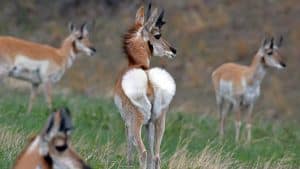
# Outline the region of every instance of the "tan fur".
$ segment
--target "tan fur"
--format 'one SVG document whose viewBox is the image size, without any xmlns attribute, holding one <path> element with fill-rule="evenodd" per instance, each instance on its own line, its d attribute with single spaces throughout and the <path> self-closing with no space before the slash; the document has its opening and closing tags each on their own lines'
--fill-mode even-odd
<svg viewBox="0 0 300 169">
<path fill-rule="evenodd" d="M 42 169 L 51 169 L 44 160 L 43 158 L 38 151 L 38 149 L 36 149 L 32 152 L 31 153 L 27 153 L 27 150 L 34 140 L 36 138 L 34 137 L 20 154 L 17 159 L 13 168 L 14 169 L 36 169 L 37 165 L 38 166 L 42 167 Z"/>
<path fill-rule="evenodd" d="M 70 115 L 62 114 L 69 110 L 63 109 L 60 110 L 51 114 L 44 128 L 41 133 L 37 136 L 33 137 L 18 156 L 12 169 L 45 169 L 64 168 L 90 169 L 85 163 L 79 155 L 75 152 L 70 143 L 69 127 L 70 123 Z M 64 146 L 65 148 L 59 151 L 57 148 L 59 146 Z"/>
<path fill-rule="evenodd" d="M 54 48 L 50 46 L 46 45 L 42 45 L 37 43 L 27 41 L 11 37 L 0 37 L 0 57 L 5 60 L 9 61 L 10 64 L 13 64 L 17 56 L 18 55 L 22 55 L 34 60 L 47 60 L 51 61 L 51 63 L 57 65 L 55 66 L 63 67 L 66 62 L 67 58 L 69 55 L 67 52 L 71 51 L 72 47 L 72 42 L 71 40 L 67 38 L 62 45 L 61 48 Z"/>
<path fill-rule="evenodd" d="M 233 108 L 236 114 L 235 118 L 236 122 L 236 141 L 240 140 L 239 139 L 241 123 L 241 106 L 248 108 L 247 117 L 247 126 L 246 126 L 248 134 L 247 139 L 248 143 L 251 139 L 251 134 L 252 116 L 253 106 L 256 100 L 260 94 L 260 85 L 265 75 L 267 67 L 275 67 L 281 69 L 286 66 L 278 52 L 278 46 L 274 42 L 273 37 L 270 41 L 264 40 L 264 42 L 253 59 L 251 65 L 247 66 L 237 64 L 233 63 L 226 63 L 217 68 L 212 74 L 212 80 L 216 95 L 217 103 L 220 115 L 220 136 L 223 137 L 224 133 L 224 128 L 225 118 L 228 112 Z"/>
<path fill-rule="evenodd" d="M 27 111 L 31 112 L 33 102 L 35 99 L 39 85 L 44 84 L 45 96 L 49 109 L 52 109 L 51 85 L 59 80 L 63 75 L 66 69 L 71 66 L 72 63 L 78 53 L 82 52 L 91 56 L 95 51 L 92 45 L 88 38 L 88 32 L 84 23 L 79 31 L 73 26 L 70 34 L 62 43 L 60 48 L 55 48 L 50 46 L 28 41 L 12 37 L 4 36 L 0 37 L 0 80 L 8 76 L 11 77 L 26 81 L 32 84 L 32 88 Z M 30 73 L 29 70 L 31 65 L 25 65 L 27 64 L 31 64 L 33 61 L 35 65 L 40 65 L 37 71 L 43 71 L 39 73 Z M 27 75 L 36 78 L 22 78 L 18 77 L 18 73 L 21 74 L 21 73 L 26 74 L 26 70 L 29 72 Z M 14 73 L 15 70 L 21 70 L 25 68 L 26 69 L 15 74 Z M 27 61 L 19 61 L 22 60 L 29 60 Z M 18 57 L 22 57 L 18 60 Z"/>
<path fill-rule="evenodd" d="M 123 39 L 123 48 L 128 61 L 128 66 L 120 74 L 117 79 L 115 86 L 115 102 L 119 109 L 126 126 L 127 140 L 128 145 L 127 152 L 127 159 L 129 164 L 131 164 L 133 159 L 132 152 L 133 143 L 136 147 L 139 154 L 140 168 L 145 169 L 160 169 L 160 146 L 165 126 L 165 117 L 167 109 L 161 110 L 159 117 L 156 117 L 154 113 L 150 110 L 150 119 L 147 119 L 149 115 L 146 108 L 145 113 L 128 98 L 122 86 L 122 80 L 126 73 L 134 69 L 140 70 L 140 72 L 144 71 L 147 76 L 150 69 L 150 60 L 153 53 L 153 48 L 156 48 L 158 56 L 167 56 L 171 58 L 176 56 L 176 50 L 169 45 L 163 38 L 154 38 L 155 35 L 160 35 L 160 27 L 155 27 L 155 23 L 158 17 L 157 9 L 155 9 L 150 18 L 151 18 L 147 25 L 149 28 L 145 28 L 144 7 L 142 7 L 137 11 L 135 24 L 128 30 Z M 148 76 L 146 91 L 146 96 L 152 107 L 153 107 L 154 97 L 155 93 L 153 84 L 150 81 Z M 141 134 L 143 125 L 146 125 L 147 129 L 149 149 L 148 153 L 143 142 Z M 150 28 L 155 29 L 155 34 L 149 30 Z"/>
</svg>

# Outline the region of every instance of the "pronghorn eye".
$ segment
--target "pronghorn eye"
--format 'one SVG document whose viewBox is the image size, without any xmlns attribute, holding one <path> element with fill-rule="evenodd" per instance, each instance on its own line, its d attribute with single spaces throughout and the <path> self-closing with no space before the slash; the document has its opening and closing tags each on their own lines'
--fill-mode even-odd
<svg viewBox="0 0 300 169">
<path fill-rule="evenodd" d="M 65 150 L 69 147 L 67 146 L 69 145 L 65 144 L 60 146 L 55 146 L 55 149 L 60 152 L 66 151 Z"/>
<path fill-rule="evenodd" d="M 160 39 L 161 35 L 162 34 L 156 34 L 158 35 L 154 35 L 154 36 L 156 39 Z"/>
<path fill-rule="evenodd" d="M 267 55 L 269 55 L 269 56 L 273 54 L 273 51 L 269 51 L 268 53 L 267 51 Z"/>
</svg>

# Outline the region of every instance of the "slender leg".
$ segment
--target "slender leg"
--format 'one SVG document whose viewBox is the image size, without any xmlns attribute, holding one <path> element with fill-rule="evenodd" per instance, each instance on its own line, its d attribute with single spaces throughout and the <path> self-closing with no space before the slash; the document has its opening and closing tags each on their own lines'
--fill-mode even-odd
<svg viewBox="0 0 300 169">
<path fill-rule="evenodd" d="M 147 168 L 149 169 L 153 169 L 153 164 L 154 148 L 154 142 L 155 134 L 155 130 L 153 122 L 150 122 L 147 126 L 147 130 L 148 138 L 147 136 L 150 152 L 149 154 L 148 152 L 147 161 Z"/>
<path fill-rule="evenodd" d="M 137 119 L 133 120 L 134 124 L 133 122 L 134 125 L 131 126 L 131 131 L 129 132 L 133 131 L 133 135 L 139 154 L 140 168 L 142 169 L 146 169 L 147 165 L 147 152 L 145 148 L 145 146 L 142 140 L 141 133 L 143 123 L 141 122 L 144 120 L 139 120 L 139 118 L 135 118 Z"/>
<path fill-rule="evenodd" d="M 51 110 L 52 108 L 52 97 L 51 95 L 52 91 L 52 87 L 50 82 L 46 82 L 44 85 L 44 93 L 47 104 L 49 109 Z"/>
<path fill-rule="evenodd" d="M 249 105 L 247 115 L 247 122 L 246 126 L 247 130 L 247 143 L 250 143 L 251 139 L 251 135 L 252 121 L 252 114 L 254 105 L 253 103 Z"/>
<path fill-rule="evenodd" d="M 131 131 L 130 133 L 130 127 L 127 127 L 126 125 L 126 127 L 125 131 L 126 129 L 127 141 L 127 159 L 128 165 L 132 165 L 133 161 L 133 155 L 132 157 L 133 153 L 133 136 Z"/>
<path fill-rule="evenodd" d="M 27 113 L 30 113 L 32 110 L 33 103 L 35 100 L 37 92 L 39 85 L 37 84 L 32 84 L 31 92 L 28 105 Z"/>
<path fill-rule="evenodd" d="M 219 132 L 221 140 L 222 139 L 224 135 L 224 118 L 226 117 L 223 117 L 223 113 L 222 113 L 224 106 L 224 99 L 219 97 L 217 97 L 217 105 L 220 118 L 220 127 Z"/>
<path fill-rule="evenodd" d="M 235 104 L 235 107 L 234 105 L 236 114 L 235 121 L 235 126 L 236 130 L 235 141 L 238 142 L 239 140 L 240 135 L 241 121 L 241 113 L 240 106 L 239 104 Z"/>
<path fill-rule="evenodd" d="M 224 137 L 224 133 L 225 119 L 229 111 L 231 111 L 231 110 L 233 106 L 233 104 L 229 102 L 225 102 L 225 100 L 223 100 L 222 107 L 220 110 L 220 138 L 223 139 Z"/>
<path fill-rule="evenodd" d="M 155 164 L 154 168 L 156 169 L 160 169 L 160 162 L 161 164 L 160 157 L 160 147 L 164 133 L 165 129 L 165 118 L 166 114 L 164 111 L 159 118 L 155 121 L 155 153 L 154 166 Z"/>
</svg>

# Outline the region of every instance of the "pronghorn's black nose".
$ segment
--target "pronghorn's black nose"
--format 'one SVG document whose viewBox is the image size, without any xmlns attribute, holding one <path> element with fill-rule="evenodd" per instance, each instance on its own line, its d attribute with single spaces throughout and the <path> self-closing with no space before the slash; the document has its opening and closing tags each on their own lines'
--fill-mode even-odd
<svg viewBox="0 0 300 169">
<path fill-rule="evenodd" d="M 90 166 L 84 165 L 83 169 L 92 169 Z"/>
<path fill-rule="evenodd" d="M 280 64 L 284 69 L 286 66 L 287 65 L 283 62 L 280 62 Z"/>
<path fill-rule="evenodd" d="M 172 47 L 170 47 L 170 49 L 175 55 L 176 53 L 176 49 Z"/>
<path fill-rule="evenodd" d="M 93 47 L 89 48 L 95 53 L 96 53 L 96 49 Z"/>
</svg>

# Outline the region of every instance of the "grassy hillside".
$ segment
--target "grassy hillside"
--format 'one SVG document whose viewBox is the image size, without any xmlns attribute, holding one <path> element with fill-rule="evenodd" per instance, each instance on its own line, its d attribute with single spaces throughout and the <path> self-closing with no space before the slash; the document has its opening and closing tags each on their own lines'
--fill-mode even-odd
<svg viewBox="0 0 300 169">
<path fill-rule="evenodd" d="M 166 130 L 162 146 L 162 160 L 163 168 L 178 169 L 189 168 L 193 169 L 200 168 L 288 168 L 297 168 L 300 164 L 300 133 L 299 128 L 294 122 L 274 121 L 270 121 L 266 119 L 261 119 L 255 122 L 253 129 L 253 141 L 251 145 L 245 145 L 245 135 L 242 135 L 242 141 L 238 144 L 234 144 L 234 128 L 232 119 L 228 119 L 227 134 L 226 139 L 221 143 L 217 138 L 217 120 L 215 115 L 199 115 L 176 111 L 168 113 Z M 72 112 L 75 128 L 72 138 L 72 141 L 75 147 L 91 166 L 96 169 L 137 168 L 138 162 L 136 158 L 135 166 L 130 167 L 126 166 L 125 155 L 126 148 L 123 123 L 119 114 L 111 101 L 98 98 L 90 98 L 80 95 L 62 96 L 56 95 L 55 106 L 58 107 L 68 105 Z M 48 113 L 41 98 L 34 107 L 32 114 L 28 114 L 24 113 L 26 109 L 26 102 L 27 96 L 22 93 L 11 95 L 13 92 L 1 92 L 0 109 L 0 169 L 10 168 L 16 156 L 24 146 L 29 136 L 38 132 L 47 118 Z"/>
</svg>

